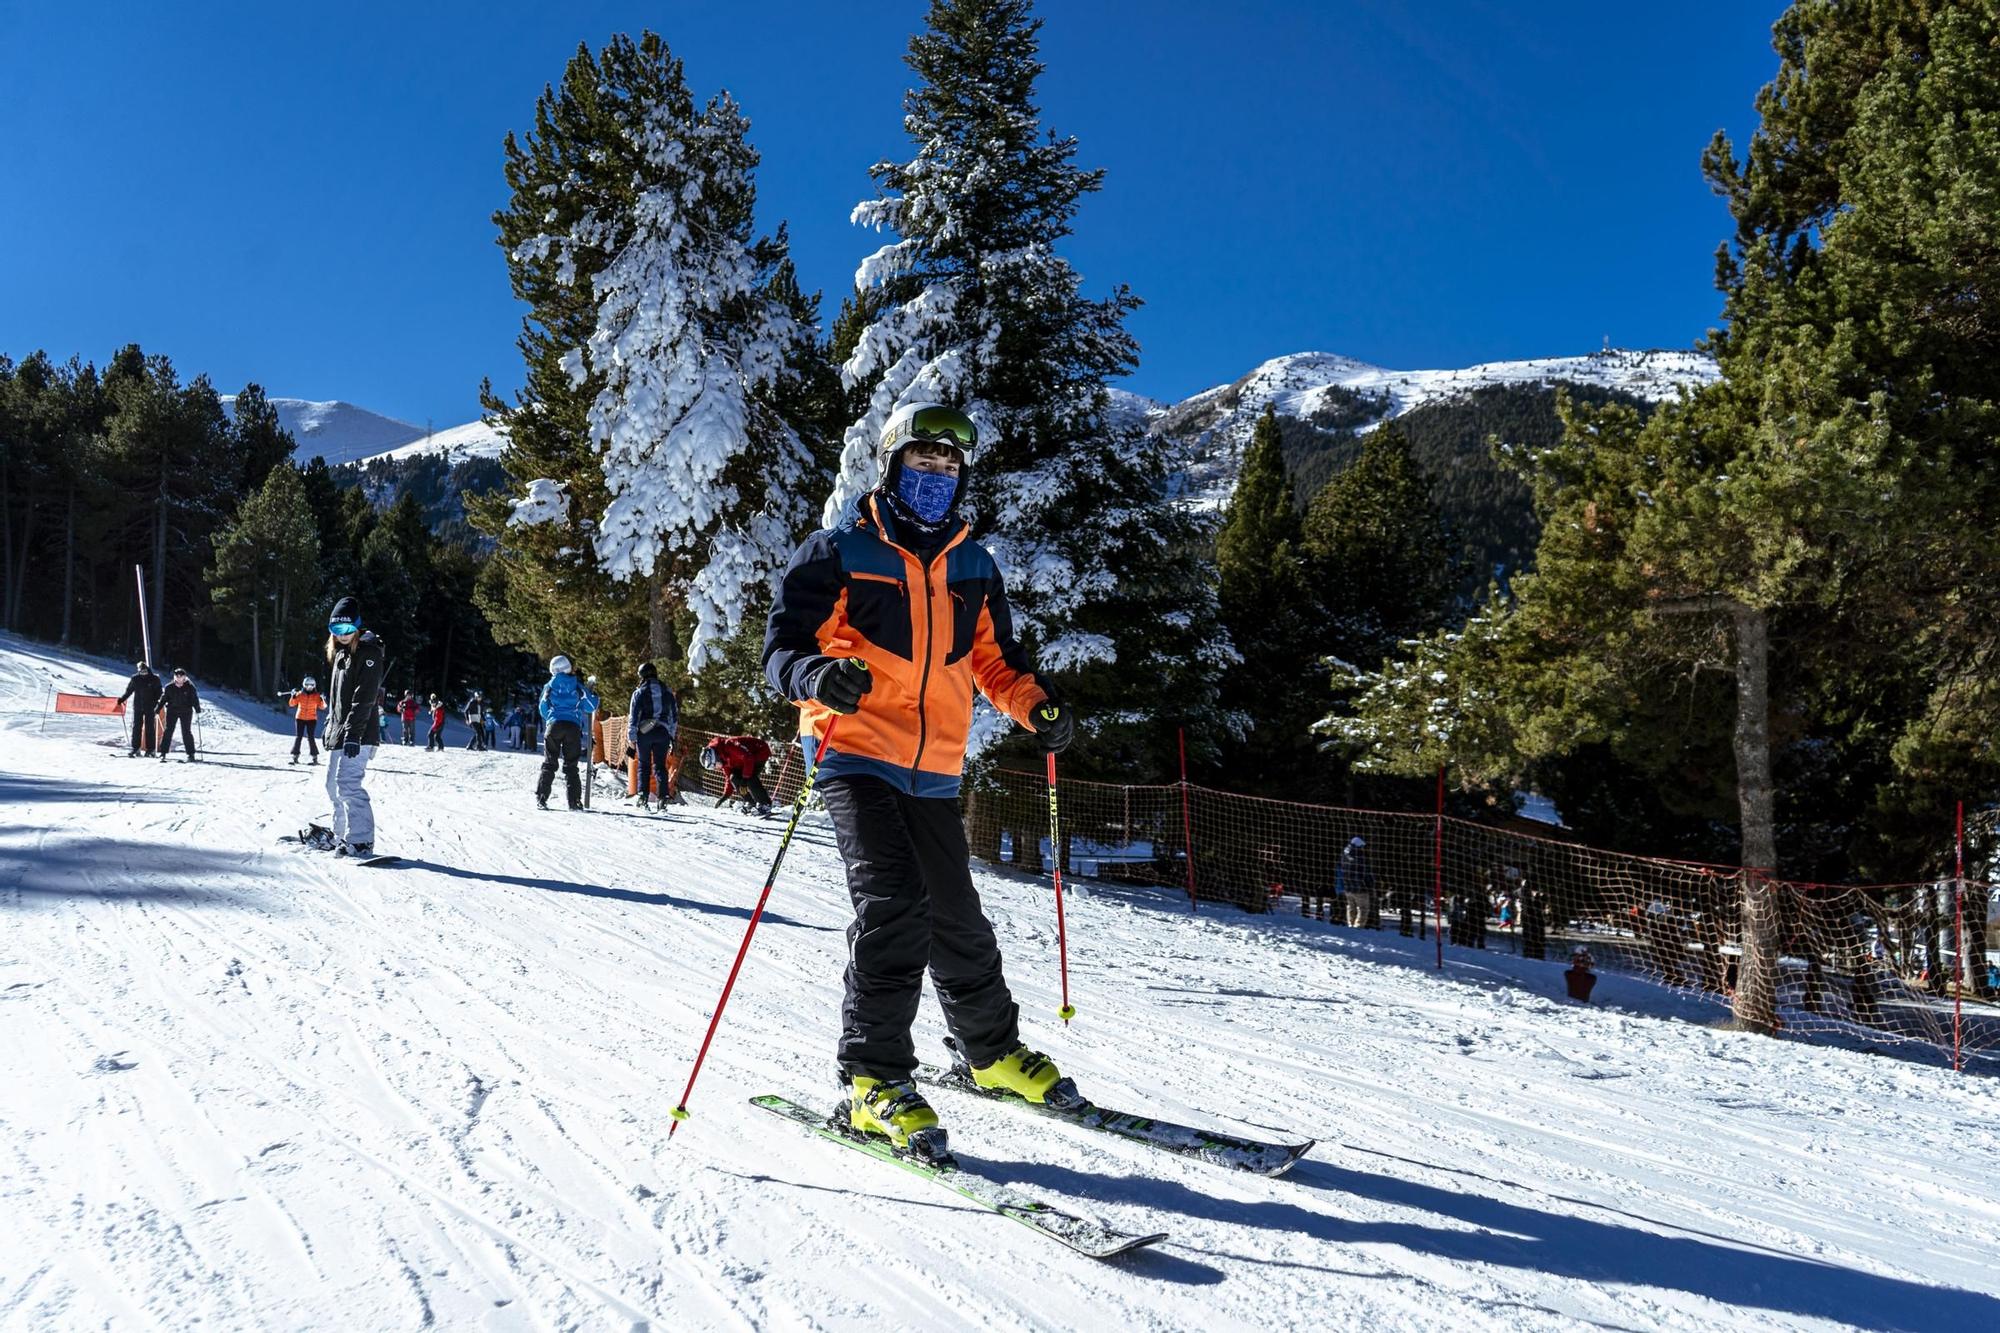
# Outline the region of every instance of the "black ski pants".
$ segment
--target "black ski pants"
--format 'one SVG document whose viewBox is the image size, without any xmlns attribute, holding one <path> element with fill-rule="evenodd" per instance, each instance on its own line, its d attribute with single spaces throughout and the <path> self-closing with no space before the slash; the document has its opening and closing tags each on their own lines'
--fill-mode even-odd
<svg viewBox="0 0 2000 1333">
<path fill-rule="evenodd" d="M 434 723 L 428 733 L 426 752 L 434 750 L 443 751 L 445 747 L 443 736 L 444 728 L 442 723 Z"/>
<path fill-rule="evenodd" d="M 152 709 L 134 709 L 131 751 L 137 753 L 142 751 L 150 757 L 159 746 L 156 741 L 157 711 Z"/>
<path fill-rule="evenodd" d="M 564 772 L 568 805 L 574 808 L 581 804 L 582 784 L 576 767 L 583 754 L 582 730 L 578 723 L 558 720 L 548 726 L 545 743 L 545 755 L 537 786 L 537 798 L 545 800 L 550 795 L 559 762 Z"/>
<path fill-rule="evenodd" d="M 168 711 L 165 715 L 164 729 L 159 744 L 159 754 L 164 755 L 171 752 L 173 744 L 174 728 L 179 727 L 186 754 L 191 760 L 196 753 L 191 727 L 193 711 Z"/>
<path fill-rule="evenodd" d="M 855 914 L 847 933 L 849 948 L 838 1062 L 845 1074 L 889 1078 L 909 1078 L 918 1063 L 911 1032 L 926 970 L 930 973 L 949 1027 L 971 1064 L 987 1064 L 1019 1046 L 1018 1009 L 1005 982 L 998 943 L 971 880 L 968 848 L 956 799 L 909 797 L 878 778 L 845 775 L 829 779 L 819 787 L 836 831 Z"/>
<path fill-rule="evenodd" d="M 672 741 L 670 735 L 664 728 L 649 732 L 640 732 L 636 739 L 636 757 L 639 791 L 643 797 L 654 783 L 653 791 L 663 803 L 671 794 L 667 760 Z"/>
<path fill-rule="evenodd" d="M 317 733 L 317 718 L 295 718 L 295 739 L 291 754 L 294 759 L 298 757 L 302 743 L 308 748 L 311 755 L 316 759 L 318 752 L 316 739 Z"/>
<path fill-rule="evenodd" d="M 717 808 L 734 797 L 744 799 L 760 808 L 770 808 L 772 802 L 758 772 L 754 770 L 742 777 L 742 785 L 737 787 L 734 775 L 726 777 L 724 793 L 716 802 Z"/>
</svg>

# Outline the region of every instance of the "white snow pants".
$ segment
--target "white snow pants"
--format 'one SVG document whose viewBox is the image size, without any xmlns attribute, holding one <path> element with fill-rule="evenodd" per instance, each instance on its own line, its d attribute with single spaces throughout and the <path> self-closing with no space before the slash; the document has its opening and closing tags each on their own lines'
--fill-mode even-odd
<svg viewBox="0 0 2000 1333">
<path fill-rule="evenodd" d="M 333 833 L 339 842 L 372 845 L 375 834 L 371 801 L 363 786 L 366 768 L 376 753 L 377 746 L 362 745 L 356 757 L 349 758 L 340 746 L 327 749 L 326 787 L 332 808 Z"/>
</svg>

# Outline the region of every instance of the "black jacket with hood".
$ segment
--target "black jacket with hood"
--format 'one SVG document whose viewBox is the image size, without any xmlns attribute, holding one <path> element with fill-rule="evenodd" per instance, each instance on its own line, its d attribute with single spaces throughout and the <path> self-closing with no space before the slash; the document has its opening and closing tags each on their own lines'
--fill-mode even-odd
<svg viewBox="0 0 2000 1333">
<path fill-rule="evenodd" d="M 331 668 L 328 696 L 328 716 L 323 743 L 329 748 L 340 747 L 351 741 L 371 747 L 380 743 L 380 716 L 378 700 L 386 667 L 386 648 L 372 631 L 363 630 L 351 646 L 335 643 L 330 660 Z"/>
</svg>

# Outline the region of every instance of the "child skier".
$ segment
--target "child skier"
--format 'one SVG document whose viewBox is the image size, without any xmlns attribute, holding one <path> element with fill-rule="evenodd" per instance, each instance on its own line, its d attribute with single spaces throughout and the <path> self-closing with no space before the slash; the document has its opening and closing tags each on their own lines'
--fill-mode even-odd
<svg viewBox="0 0 2000 1333">
<path fill-rule="evenodd" d="M 880 439 L 883 484 L 851 502 L 836 527 L 811 535 L 791 557 L 769 616 L 763 656 L 767 677 L 784 697 L 798 702 L 807 756 L 832 729 L 817 779 L 844 860 L 854 910 L 838 1051 L 852 1126 L 928 1156 L 944 1151 L 944 1132 L 911 1078 L 917 1062 L 911 1032 L 928 968 L 958 1047 L 977 1084 L 1050 1105 L 1079 1105 L 1082 1097 L 1047 1057 L 1023 1045 L 997 942 L 975 891 L 957 798 L 976 689 L 1054 752 L 1069 744 L 1074 722 L 1016 641 L 999 568 L 956 516 L 976 443 L 976 427 L 962 411 L 933 404 L 909 404 L 892 414 Z"/>
<path fill-rule="evenodd" d="M 287 701 L 295 715 L 295 737 L 290 759 L 291 764 L 297 764 L 302 742 L 309 750 L 311 764 L 317 765 L 319 751 L 316 738 L 318 719 L 324 705 L 324 697 L 320 694 L 314 676 L 305 676 L 301 683 L 301 687 L 290 692 Z"/>
<path fill-rule="evenodd" d="M 330 672 L 330 694 L 326 744 L 329 759 L 326 786 L 331 803 L 336 855 L 371 857 L 375 834 L 370 797 L 362 785 L 367 767 L 380 743 L 379 681 L 386 666 L 386 648 L 372 631 L 363 631 L 356 598 L 343 596 L 334 604 L 329 617 L 326 651 Z"/>
<path fill-rule="evenodd" d="M 760 769 L 770 758 L 770 746 L 761 739 L 748 734 L 725 737 L 717 737 L 708 742 L 700 755 L 703 768 L 722 773 L 724 781 L 723 790 L 714 805 L 719 808 L 734 796 L 742 796 L 747 809 L 763 816 L 771 814 L 771 799 L 761 780 Z M 744 789 L 739 792 L 736 785 L 740 781 Z"/>
<path fill-rule="evenodd" d="M 536 788 L 537 807 L 546 809 L 559 762 L 564 772 L 568 807 L 572 810 L 582 809 L 582 784 L 576 768 L 585 751 L 584 729 L 598 708 L 598 697 L 575 676 L 570 658 L 559 654 L 550 660 L 550 679 L 541 692 L 537 711 L 547 723 L 544 760 Z"/>
<path fill-rule="evenodd" d="M 441 751 L 445 748 L 443 737 L 446 720 L 446 708 L 441 698 L 433 693 L 429 698 L 430 726 L 427 739 L 426 752 L 434 750 Z"/>
</svg>

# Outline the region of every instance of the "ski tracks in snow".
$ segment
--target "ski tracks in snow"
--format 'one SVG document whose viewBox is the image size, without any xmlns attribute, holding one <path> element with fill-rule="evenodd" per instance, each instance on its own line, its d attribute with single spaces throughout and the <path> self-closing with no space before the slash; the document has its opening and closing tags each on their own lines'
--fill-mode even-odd
<svg viewBox="0 0 2000 1333">
<path fill-rule="evenodd" d="M 531 756 L 385 747 L 370 774 L 383 847 L 404 864 L 370 871 L 275 842 L 325 811 L 321 769 L 285 764 L 290 728 L 255 704 L 209 698 L 206 764 L 128 762 L 36 718 L 47 681 L 117 691 L 115 671 L 0 638 L 0 1193 L 22 1241 L 0 1252 L 0 1327 L 579 1328 L 1627 1328 L 1995 1326 L 2000 1302 L 1985 1243 L 2000 1215 L 2000 1147 L 1991 1087 L 1926 1068 L 1708 1030 L 1674 997 L 1636 995 L 1624 1009 L 1576 1009 L 1556 1001 L 1555 965 L 1455 953 L 1450 981 L 1429 976 L 1427 945 L 1274 918 L 1260 921 L 1084 883 L 1069 901 L 1076 1024 L 1057 1024 L 1052 902 L 1044 882 L 981 872 L 1027 1032 L 1105 1105 L 1323 1141 L 1285 1180 L 1242 1177 L 946 1093 L 935 1098 L 968 1165 L 1126 1229 L 1171 1231 L 1171 1242 L 1112 1264 L 1093 1264 L 927 1185 L 756 1118 L 743 1098 L 770 1090 L 829 1105 L 847 902 L 827 828 L 810 816 L 789 859 L 680 1134 L 669 1144 L 667 1120 L 777 841 L 773 825 L 691 807 L 666 820 L 535 810 Z M 938 1054 L 942 1027 L 926 1002 L 919 1049 Z"/>
</svg>

